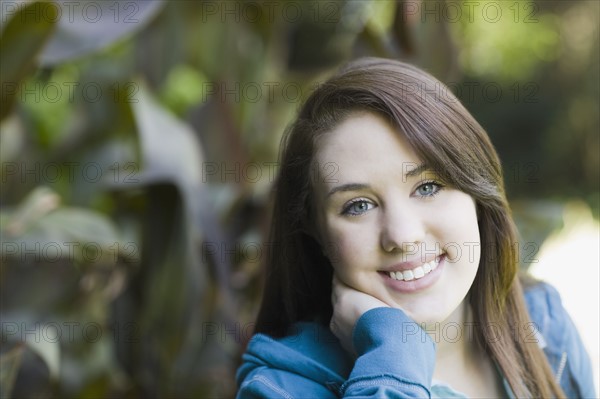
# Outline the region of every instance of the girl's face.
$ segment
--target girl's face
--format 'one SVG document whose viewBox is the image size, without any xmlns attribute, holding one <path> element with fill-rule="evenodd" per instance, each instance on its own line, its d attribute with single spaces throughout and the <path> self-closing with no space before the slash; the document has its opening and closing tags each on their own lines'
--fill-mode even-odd
<svg viewBox="0 0 600 399">
<path fill-rule="evenodd" d="M 462 303 L 474 280 L 480 260 L 480 239 L 475 204 L 469 195 L 441 183 L 434 173 L 419 159 L 403 137 L 382 117 L 366 112 L 352 115 L 334 129 L 319 139 L 319 149 L 315 157 L 321 173 L 314 186 L 316 201 L 318 238 L 339 279 L 350 287 L 373 296 L 393 307 L 401 308 L 415 321 L 428 324 L 444 321 Z"/>
</svg>

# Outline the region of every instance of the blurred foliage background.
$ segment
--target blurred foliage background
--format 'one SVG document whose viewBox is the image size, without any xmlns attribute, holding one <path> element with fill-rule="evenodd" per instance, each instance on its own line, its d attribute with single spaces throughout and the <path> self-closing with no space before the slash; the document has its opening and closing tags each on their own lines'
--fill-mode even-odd
<svg viewBox="0 0 600 399">
<path fill-rule="evenodd" d="M 231 397 L 235 394 L 234 372 L 250 334 L 261 291 L 261 260 L 269 245 L 264 242 L 268 221 L 269 193 L 276 174 L 279 139 L 304 98 L 343 62 L 360 56 L 371 55 L 400 59 L 423 67 L 448 85 L 488 131 L 503 160 L 507 189 L 522 236 L 525 268 L 548 236 L 562 230 L 564 209 L 574 202 L 597 222 L 599 206 L 599 3 L 595 1 L 258 1 L 83 1 L 71 2 L 2 1 L 1 6 L 0 69 L 2 86 L 0 151 L 1 163 L 0 221 L 2 266 L 0 270 L 2 341 L 0 364 L 1 397 Z"/>
</svg>

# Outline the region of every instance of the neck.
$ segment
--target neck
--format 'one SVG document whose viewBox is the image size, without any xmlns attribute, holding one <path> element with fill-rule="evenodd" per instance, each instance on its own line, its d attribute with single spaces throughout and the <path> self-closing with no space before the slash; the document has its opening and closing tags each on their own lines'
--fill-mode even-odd
<svg viewBox="0 0 600 399">
<path fill-rule="evenodd" d="M 450 385 L 455 389 L 464 393 L 469 397 L 491 398 L 504 396 L 502 387 L 495 368 L 493 362 L 475 340 L 475 326 L 473 320 L 473 312 L 466 299 L 447 319 L 435 326 L 427 326 L 428 332 L 436 344 L 436 361 L 433 378 Z"/>
<path fill-rule="evenodd" d="M 446 319 L 442 322 L 433 324 L 426 327 L 429 334 L 436 344 L 436 368 L 457 366 L 468 367 L 477 361 L 480 354 L 479 346 L 475 340 L 474 331 L 473 315 L 471 307 L 466 298 L 457 309 Z"/>
</svg>

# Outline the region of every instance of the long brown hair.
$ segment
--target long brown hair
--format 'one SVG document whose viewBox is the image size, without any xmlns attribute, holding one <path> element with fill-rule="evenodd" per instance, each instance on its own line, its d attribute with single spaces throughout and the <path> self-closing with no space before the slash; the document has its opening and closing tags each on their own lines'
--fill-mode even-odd
<svg viewBox="0 0 600 399">
<path fill-rule="evenodd" d="M 369 111 L 384 115 L 408 141 L 418 156 L 442 177 L 443 181 L 470 195 L 476 202 L 481 242 L 481 258 L 479 268 L 468 297 L 473 310 L 478 342 L 499 367 L 516 397 L 564 397 L 540 348 L 525 338 L 530 319 L 525 306 L 521 285 L 518 278 L 518 255 L 515 246 L 517 235 L 506 198 L 500 161 L 486 132 L 443 84 L 418 68 L 398 61 L 373 58 L 363 58 L 348 64 L 329 80 L 314 91 L 302 107 L 296 120 L 287 131 L 281 144 L 280 171 L 275 187 L 270 236 L 271 249 L 267 255 L 265 289 L 255 331 L 275 336 L 284 336 L 292 324 L 301 320 L 312 320 L 327 324 L 332 315 L 331 294 L 332 267 L 319 245 L 307 232 L 313 215 L 311 192 L 314 156 L 318 138 L 334 128 L 354 111 Z"/>
</svg>

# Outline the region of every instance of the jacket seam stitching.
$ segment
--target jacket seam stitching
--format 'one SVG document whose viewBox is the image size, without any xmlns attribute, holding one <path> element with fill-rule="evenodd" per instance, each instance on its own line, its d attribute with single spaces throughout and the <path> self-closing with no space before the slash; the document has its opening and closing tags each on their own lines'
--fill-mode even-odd
<svg viewBox="0 0 600 399">
<path fill-rule="evenodd" d="M 272 390 L 276 393 L 282 396 L 287 399 L 293 399 L 293 397 L 286 391 L 278 387 L 270 382 L 269 380 L 262 376 L 254 376 L 248 381 L 243 384 L 240 388 L 243 388 L 250 385 L 250 384 L 254 382 L 258 382 L 263 384 Z"/>
<path fill-rule="evenodd" d="M 567 361 L 567 352 L 563 352 L 556 375 L 556 379 L 557 383 L 561 381 L 560 380 L 564 371 Z"/>
<path fill-rule="evenodd" d="M 387 382 L 386 383 L 390 386 L 410 388 L 415 391 L 425 390 L 429 396 L 430 392 L 426 388 L 421 385 L 410 382 L 401 381 L 392 376 L 383 376 L 379 377 L 363 377 L 359 379 L 355 380 L 349 380 L 342 386 L 340 390 L 343 394 L 351 388 L 355 388 L 377 386 L 381 386 L 382 380 Z"/>
</svg>

